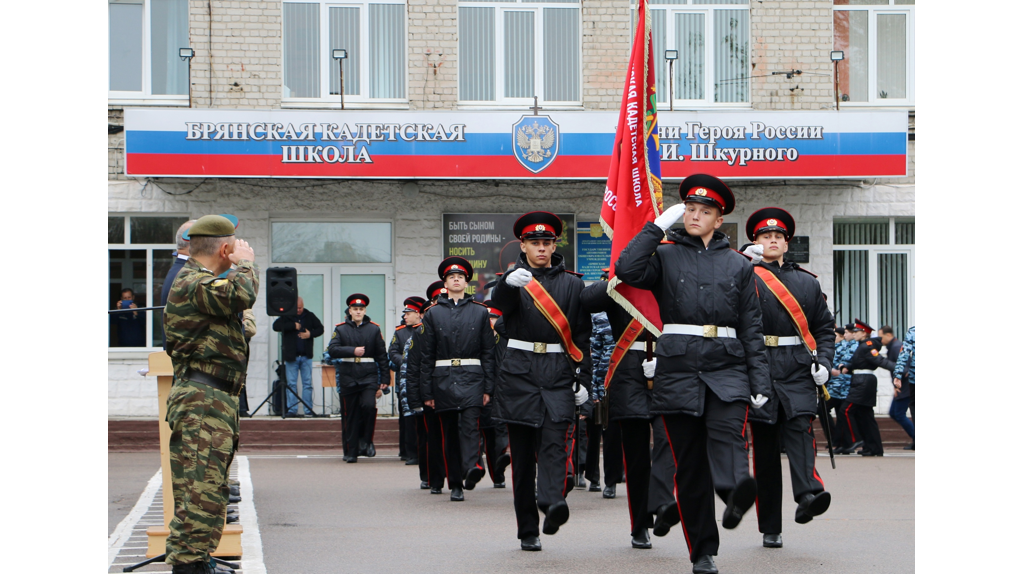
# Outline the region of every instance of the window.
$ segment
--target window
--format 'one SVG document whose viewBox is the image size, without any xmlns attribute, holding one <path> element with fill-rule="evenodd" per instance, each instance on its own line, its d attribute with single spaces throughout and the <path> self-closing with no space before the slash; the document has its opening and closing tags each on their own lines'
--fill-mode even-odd
<svg viewBox="0 0 1024 574">
<path fill-rule="evenodd" d="M 906 106 L 914 104 L 914 0 L 834 0 L 834 50 L 844 51 L 844 60 L 839 63 L 839 91 L 843 102 L 877 105 L 897 105 Z"/>
<path fill-rule="evenodd" d="M 174 261 L 175 235 L 179 226 L 188 220 L 188 216 L 164 216 L 148 217 L 144 216 L 108 215 L 108 310 L 121 306 L 122 290 L 131 289 L 130 298 L 138 308 L 160 305 L 163 282 Z M 163 346 L 162 310 L 109 314 L 109 347 L 151 348 Z"/>
<path fill-rule="evenodd" d="M 487 1 L 463 0 L 459 5 L 459 99 L 462 104 L 506 105 L 523 106 L 532 104 L 535 95 L 542 104 L 577 106 L 581 103 L 581 14 L 579 0 L 543 0 L 534 2 L 525 0 Z"/>
<path fill-rule="evenodd" d="M 750 18 L 748 0 L 651 0 L 650 4 L 652 23 L 654 60 L 656 67 L 656 91 L 659 103 L 666 103 L 673 97 L 675 106 L 688 107 L 712 106 L 717 107 L 749 107 L 750 97 Z M 665 57 L 665 50 L 678 50 L 678 58 L 671 67 Z M 634 6 L 633 17 L 635 30 L 636 10 Z"/>
<path fill-rule="evenodd" d="M 406 96 L 406 10 L 404 2 L 370 2 L 358 1 L 349 3 L 305 2 L 283 2 L 283 104 L 314 105 L 318 107 L 340 107 L 342 78 L 346 105 L 370 102 L 389 103 L 404 103 Z M 340 62 L 331 56 L 334 49 L 347 50 L 347 58 Z"/>
<path fill-rule="evenodd" d="M 391 244 L 391 223 L 357 222 L 272 222 L 271 248 L 273 261 L 293 263 L 390 263 L 392 259 Z"/>
<path fill-rule="evenodd" d="M 108 0 L 109 32 L 109 99 L 123 103 L 142 103 L 149 101 L 165 104 L 187 103 L 189 86 L 188 63 L 178 56 L 179 49 L 189 47 L 189 9 L 187 0 Z"/>
<path fill-rule="evenodd" d="M 834 309 L 837 324 L 848 324 L 858 317 L 877 329 L 884 325 L 891 325 L 899 338 L 914 322 L 914 247 L 915 223 L 913 218 L 889 218 L 872 220 L 835 221 L 833 233 L 834 255 Z"/>
</svg>

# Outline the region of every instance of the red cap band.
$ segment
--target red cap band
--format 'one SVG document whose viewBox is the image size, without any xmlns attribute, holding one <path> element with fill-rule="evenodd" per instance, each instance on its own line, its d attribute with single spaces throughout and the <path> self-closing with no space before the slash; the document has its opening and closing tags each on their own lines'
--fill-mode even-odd
<svg viewBox="0 0 1024 574">
<path fill-rule="evenodd" d="M 774 218 L 770 218 L 764 220 L 760 222 L 754 227 L 755 233 L 762 229 L 766 227 L 778 227 L 788 232 L 788 228 L 784 224 L 782 221 Z"/>
<path fill-rule="evenodd" d="M 712 190 L 704 187 L 694 187 L 696 188 L 691 188 L 687 194 L 686 199 L 688 201 L 693 196 L 712 199 L 723 212 L 725 209 L 725 201 L 719 194 Z"/>
<path fill-rule="evenodd" d="M 446 276 L 452 272 L 459 272 L 465 275 L 469 272 L 462 266 L 458 264 L 452 264 L 445 269 L 444 274 Z"/>
<path fill-rule="evenodd" d="M 526 236 L 528 234 L 541 232 L 540 233 L 546 232 L 554 236 L 554 228 L 550 225 L 541 223 L 525 226 L 522 232 L 522 236 Z"/>
<path fill-rule="evenodd" d="M 361 299 L 356 298 L 358 299 L 354 299 L 350 305 L 351 306 L 364 306 L 367 304 Z"/>
</svg>

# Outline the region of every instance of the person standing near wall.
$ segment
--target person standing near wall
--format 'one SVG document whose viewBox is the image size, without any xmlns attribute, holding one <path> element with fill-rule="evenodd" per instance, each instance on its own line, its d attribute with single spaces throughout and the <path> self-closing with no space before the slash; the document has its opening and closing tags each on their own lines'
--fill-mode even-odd
<svg viewBox="0 0 1024 574">
<path fill-rule="evenodd" d="M 273 324 L 273 330 L 282 333 L 282 358 L 285 362 L 287 383 L 291 392 L 287 394 L 287 417 L 298 417 L 298 403 L 297 386 L 300 375 L 302 380 L 302 399 L 308 407 L 304 406 L 305 416 L 317 416 L 311 409 L 313 403 L 312 374 L 313 340 L 323 335 L 324 328 L 319 318 L 311 311 L 305 308 L 303 299 L 298 297 L 295 315 L 279 317 Z"/>
<path fill-rule="evenodd" d="M 891 370 L 895 369 L 895 362 L 882 354 L 887 352 L 879 337 L 873 338 L 869 337 L 874 328 L 855 318 L 854 325 L 855 338 L 860 342 L 849 363 L 844 367 L 843 372 L 852 374 L 850 392 L 847 399 L 851 404 L 850 415 L 855 421 L 864 441 L 863 450 L 857 453 L 863 456 L 883 456 L 883 447 L 879 429 L 873 410 L 876 403 L 877 387 L 876 369 L 881 368 Z"/>
</svg>

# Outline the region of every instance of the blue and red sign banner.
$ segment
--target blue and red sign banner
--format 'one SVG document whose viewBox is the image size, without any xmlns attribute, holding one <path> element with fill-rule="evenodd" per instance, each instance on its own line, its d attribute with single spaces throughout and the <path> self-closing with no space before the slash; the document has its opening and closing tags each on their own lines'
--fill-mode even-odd
<svg viewBox="0 0 1024 574">
<path fill-rule="evenodd" d="M 126 174 L 131 176 L 300 178 L 533 179 L 607 179 L 619 111 L 552 111 L 535 116 L 521 112 L 473 111 L 428 112 L 186 109 L 188 110 L 130 109 L 125 110 Z M 656 137 L 662 179 L 681 179 L 693 173 L 706 173 L 729 179 L 768 179 L 893 177 L 907 174 L 907 111 L 854 111 L 801 112 L 744 110 L 713 112 L 658 111 Z"/>
</svg>

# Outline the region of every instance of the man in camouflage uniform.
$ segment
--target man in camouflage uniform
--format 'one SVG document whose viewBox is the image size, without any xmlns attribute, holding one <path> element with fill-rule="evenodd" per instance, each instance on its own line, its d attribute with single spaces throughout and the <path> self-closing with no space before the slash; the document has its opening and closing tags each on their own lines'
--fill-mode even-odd
<svg viewBox="0 0 1024 574">
<path fill-rule="evenodd" d="M 234 238 L 234 224 L 224 216 L 210 215 L 199 219 L 190 230 L 191 256 L 175 280 L 164 313 L 164 324 L 175 380 L 168 399 L 167 420 L 171 430 L 169 445 L 174 507 L 166 549 L 166 559 L 174 574 L 213 573 L 209 555 L 218 545 L 222 534 L 229 494 L 228 473 L 238 438 L 238 395 L 244 382 L 247 354 L 243 321 L 240 314 L 254 305 L 259 282 L 253 251 L 245 241 Z M 234 269 L 224 278 L 217 277 L 233 265 Z"/>
<path fill-rule="evenodd" d="M 596 410 L 603 408 L 601 404 L 605 397 L 605 379 L 611 354 L 615 346 L 615 342 L 606 312 L 591 313 L 593 329 L 591 339 L 591 348 L 593 368 L 593 382 L 591 396 L 593 408 L 586 411 L 586 437 L 585 478 L 590 481 L 589 492 L 601 492 L 601 481 L 600 448 L 603 441 L 605 486 L 603 493 L 603 498 L 614 498 L 616 494 L 616 486 L 623 478 L 622 436 L 619 424 L 612 425 L 604 418 L 599 425 L 595 421 Z M 605 407 L 604 414 L 608 412 Z"/>
<path fill-rule="evenodd" d="M 835 454 L 853 454 L 863 442 L 858 440 L 859 433 L 856 428 L 855 423 L 849 416 L 851 404 L 846 401 L 850 387 L 851 375 L 841 373 L 841 367 L 849 363 L 859 344 L 853 337 L 853 325 L 849 324 L 843 329 L 842 340 L 838 341 L 835 346 L 834 365 L 831 372 L 832 377 L 826 385 L 830 397 L 826 404 L 827 411 L 835 410 L 836 416 L 833 435 L 836 447 Z"/>
<path fill-rule="evenodd" d="M 915 367 L 916 327 L 910 327 L 905 336 L 902 347 L 897 357 L 895 370 L 893 374 L 893 384 L 895 388 L 895 394 L 890 409 L 890 416 L 900 424 L 912 439 L 911 444 L 904 447 L 904 450 L 915 450 L 915 424 L 916 420 L 915 389 Z M 906 418 L 906 412 L 909 407 L 913 420 Z"/>
</svg>

